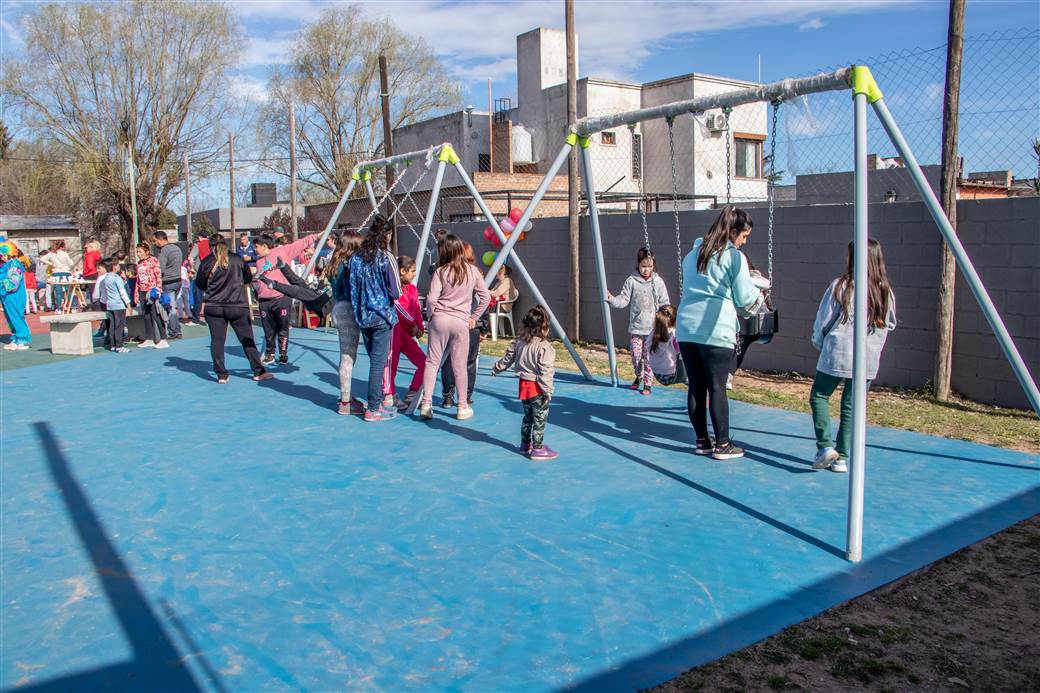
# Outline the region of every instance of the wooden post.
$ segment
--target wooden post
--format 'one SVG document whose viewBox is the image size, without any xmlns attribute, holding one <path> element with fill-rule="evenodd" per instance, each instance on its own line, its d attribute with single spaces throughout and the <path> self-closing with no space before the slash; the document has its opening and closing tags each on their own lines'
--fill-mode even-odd
<svg viewBox="0 0 1040 693">
<path fill-rule="evenodd" d="M 493 110 L 492 87 L 492 79 L 487 79 L 488 95 L 488 116 L 489 140 L 488 169 L 489 173 L 494 173 L 494 150 L 493 127 Z"/>
<path fill-rule="evenodd" d="M 297 202 L 297 176 L 296 153 L 296 133 L 295 110 L 294 105 L 290 105 L 289 116 L 290 142 L 289 141 L 290 161 L 290 202 L 291 224 L 291 238 L 295 241 L 298 237 Z"/>
<path fill-rule="evenodd" d="M 190 189 L 189 160 L 186 151 L 183 158 L 183 171 L 185 186 L 185 206 L 186 228 L 186 239 L 189 244 L 192 242 L 192 221 L 191 212 Z"/>
<path fill-rule="evenodd" d="M 228 134 L 229 156 L 229 174 L 230 196 L 230 233 L 231 239 L 229 242 L 229 247 L 234 248 L 233 242 L 236 234 L 235 215 L 235 180 L 234 147 L 233 136 L 230 131 Z M 217 228 L 218 234 L 221 229 Z M 219 224 L 219 214 L 218 216 L 218 226 Z"/>
<path fill-rule="evenodd" d="M 569 322 L 567 329 L 570 339 L 575 341 L 580 338 L 580 305 L 579 224 L 579 196 L 577 149 L 572 148 L 568 158 L 568 208 L 570 261 Z M 573 125 L 577 121 L 576 64 L 576 45 L 574 21 L 574 0 L 565 0 L 566 55 L 567 69 L 567 110 L 568 126 Z"/>
<path fill-rule="evenodd" d="M 392 129 L 390 107 L 387 60 L 385 54 L 381 53 L 378 57 L 380 77 L 380 92 L 382 112 L 384 157 L 389 157 L 393 155 Z M 392 252 L 396 257 L 398 253 L 398 237 L 395 218 L 390 218 L 394 229 L 391 241 Z M 389 165 L 384 168 L 387 190 L 393 186 L 395 179 L 393 166 Z M 393 195 L 387 196 L 386 207 L 387 216 L 390 217 L 394 207 Z"/>
<path fill-rule="evenodd" d="M 966 0 L 950 0 L 945 91 L 943 111 L 943 118 L 940 201 L 954 231 L 957 227 L 957 186 L 960 173 L 960 160 L 957 149 L 959 110 L 959 97 L 961 76 L 965 8 Z M 956 263 L 953 253 L 944 240 L 942 247 L 942 252 L 937 319 L 937 346 L 934 376 L 934 395 L 941 401 L 947 401 L 951 393 L 953 330 L 955 301 Z"/>
</svg>

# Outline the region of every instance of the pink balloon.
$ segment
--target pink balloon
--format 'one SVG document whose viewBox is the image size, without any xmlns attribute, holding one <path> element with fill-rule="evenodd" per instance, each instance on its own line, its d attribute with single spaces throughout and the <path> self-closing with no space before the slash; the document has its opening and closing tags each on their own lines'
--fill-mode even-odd
<svg viewBox="0 0 1040 693">
<path fill-rule="evenodd" d="M 512 208 L 509 213 L 509 218 L 512 223 L 515 224 L 520 220 L 523 214 L 522 210 L 518 208 Z"/>
<path fill-rule="evenodd" d="M 500 249 L 502 246 L 502 244 L 496 235 L 494 237 L 490 239 L 491 244 L 497 249 Z"/>
<path fill-rule="evenodd" d="M 488 226 L 484 229 L 483 236 L 487 242 L 492 242 L 496 239 L 496 235 L 493 228 L 490 226 Z"/>
<path fill-rule="evenodd" d="M 515 228 L 515 224 L 509 219 L 502 219 L 499 225 L 503 233 L 507 234 L 512 232 Z"/>
</svg>

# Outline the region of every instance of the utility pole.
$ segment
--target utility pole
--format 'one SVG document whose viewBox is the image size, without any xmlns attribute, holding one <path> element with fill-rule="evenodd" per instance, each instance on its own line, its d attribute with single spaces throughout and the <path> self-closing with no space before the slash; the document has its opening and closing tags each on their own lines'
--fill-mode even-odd
<svg viewBox="0 0 1040 693">
<path fill-rule="evenodd" d="M 568 158 L 568 209 L 570 265 L 570 303 L 568 332 L 571 340 L 578 340 L 580 333 L 580 276 L 579 253 L 579 194 L 577 148 L 572 148 Z M 565 0 L 566 55 L 567 69 L 567 113 L 568 127 L 573 126 L 577 119 L 577 105 L 576 82 L 577 77 L 576 56 L 576 42 L 574 22 L 574 0 Z"/>
<path fill-rule="evenodd" d="M 380 77 L 380 91 L 383 129 L 384 157 L 389 157 L 393 155 L 392 129 L 391 121 L 387 62 L 385 54 L 380 53 L 378 60 Z M 393 186 L 395 178 L 393 167 L 389 165 L 384 168 L 387 190 Z M 395 218 L 390 218 L 394 229 L 391 241 L 393 255 L 398 255 L 398 237 Z M 390 217 L 394 207 L 393 195 L 387 197 L 387 216 Z"/>
<path fill-rule="evenodd" d="M 183 159 L 183 171 L 185 186 L 185 210 L 187 243 L 191 243 L 193 239 L 192 234 L 191 200 L 190 195 L 190 183 L 188 155 L 185 151 Z"/>
<path fill-rule="evenodd" d="M 291 236 L 294 241 L 298 239 L 297 202 L 297 178 L 296 155 L 296 133 L 295 110 L 294 105 L 290 105 L 289 116 L 290 141 L 289 145 L 290 157 L 290 202 L 291 224 Z"/>
<path fill-rule="evenodd" d="M 230 232 L 231 238 L 229 242 L 229 247 L 234 248 L 234 242 L 236 233 L 235 216 L 235 180 L 234 147 L 233 136 L 230 131 L 228 134 L 229 156 L 229 173 L 230 195 Z"/>
<path fill-rule="evenodd" d="M 960 159 L 957 145 L 959 121 L 959 104 L 966 0 L 950 0 L 947 52 L 945 94 L 944 98 L 940 192 L 941 203 L 952 228 L 957 231 L 957 185 L 960 174 Z M 937 320 L 937 346 L 934 376 L 934 394 L 939 401 L 947 401 L 951 393 L 953 328 L 955 301 L 956 263 L 953 253 L 944 240 L 942 250 Z"/>
</svg>

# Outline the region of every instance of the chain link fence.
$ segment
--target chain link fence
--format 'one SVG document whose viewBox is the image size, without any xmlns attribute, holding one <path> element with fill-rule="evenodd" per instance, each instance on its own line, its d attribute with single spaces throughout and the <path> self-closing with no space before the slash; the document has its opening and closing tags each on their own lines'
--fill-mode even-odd
<svg viewBox="0 0 1040 693">
<path fill-rule="evenodd" d="M 766 205 L 769 179 L 774 180 L 776 205 L 850 203 L 853 195 L 853 112 L 849 91 L 810 94 L 778 105 L 762 103 L 740 106 L 731 111 L 679 116 L 673 123 L 651 121 L 594 134 L 591 147 L 596 192 L 602 213 L 638 213 L 640 199 L 649 212 L 708 208 L 730 202 L 747 206 Z M 1021 30 L 966 38 L 964 45 L 959 134 L 962 198 L 1002 197 L 1035 194 L 1039 160 L 1033 144 L 1040 135 L 1040 97 L 1036 77 L 1040 72 L 1039 31 Z M 885 100 L 934 188 L 938 188 L 945 81 L 946 45 L 908 49 L 813 70 L 797 77 L 831 71 L 852 63 L 869 65 L 885 96 Z M 631 104 L 611 92 L 595 100 L 590 86 L 588 116 L 599 116 L 751 85 L 700 73 L 644 85 L 640 104 L 637 90 Z M 879 122 L 869 116 L 871 201 L 907 201 L 920 199 Z M 548 130 L 566 132 L 565 123 L 553 121 Z M 599 104 L 610 97 L 620 103 Z"/>
</svg>

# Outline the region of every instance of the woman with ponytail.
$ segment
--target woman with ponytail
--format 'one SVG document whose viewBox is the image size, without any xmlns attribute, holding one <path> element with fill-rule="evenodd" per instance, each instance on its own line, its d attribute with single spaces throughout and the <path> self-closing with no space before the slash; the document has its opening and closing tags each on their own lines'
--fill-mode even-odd
<svg viewBox="0 0 1040 693">
<path fill-rule="evenodd" d="M 737 310 L 752 305 L 761 293 L 752 281 L 747 260 L 740 250 L 752 232 L 753 223 L 747 212 L 726 204 L 704 238 L 697 239 L 682 264 L 684 281 L 683 292 L 676 316 L 676 336 L 689 380 L 688 399 L 688 414 L 696 433 L 695 454 L 726 460 L 742 457 L 744 451 L 730 441 L 726 383 L 734 353 L 739 324 Z M 714 443 L 710 438 L 707 423 L 709 411 L 715 436 Z"/>
<path fill-rule="evenodd" d="M 227 384 L 229 377 L 224 361 L 224 348 L 229 324 L 243 348 L 252 370 L 254 382 L 272 379 L 273 375 L 263 367 L 254 337 L 246 294 L 246 288 L 253 280 L 252 273 L 240 256 L 230 253 L 226 241 L 222 240 L 211 245 L 211 253 L 202 261 L 196 276 L 196 285 L 203 293 L 206 309 L 206 320 L 211 336 L 211 354 L 218 384 Z"/>
</svg>

